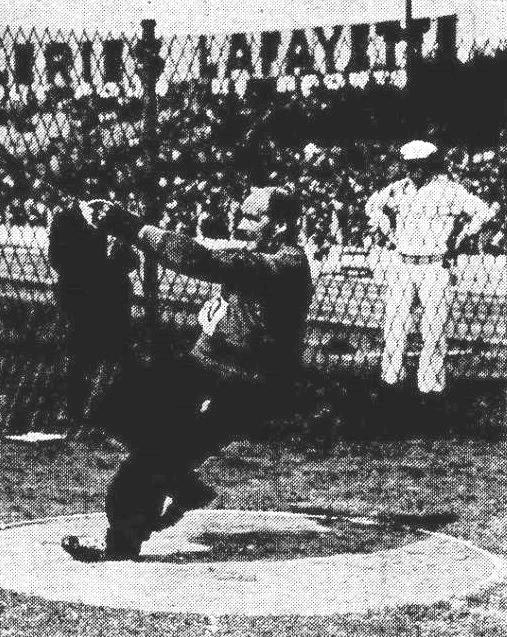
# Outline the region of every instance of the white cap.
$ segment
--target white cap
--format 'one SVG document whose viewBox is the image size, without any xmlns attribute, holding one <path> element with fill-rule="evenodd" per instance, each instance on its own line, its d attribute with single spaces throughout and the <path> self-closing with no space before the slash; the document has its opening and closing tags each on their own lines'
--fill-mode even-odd
<svg viewBox="0 0 507 637">
<path fill-rule="evenodd" d="M 436 146 L 432 143 L 420 140 L 414 140 L 403 145 L 400 149 L 400 154 L 405 161 L 418 160 L 423 160 L 428 158 L 438 150 Z"/>
</svg>

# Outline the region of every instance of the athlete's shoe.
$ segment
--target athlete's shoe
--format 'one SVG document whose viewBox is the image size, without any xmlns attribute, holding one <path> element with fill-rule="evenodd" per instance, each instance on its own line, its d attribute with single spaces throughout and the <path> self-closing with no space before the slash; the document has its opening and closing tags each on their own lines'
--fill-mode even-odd
<svg viewBox="0 0 507 637">
<path fill-rule="evenodd" d="M 156 530 L 161 530 L 168 527 L 173 526 L 183 517 L 186 511 L 206 506 L 217 498 L 217 492 L 211 487 L 203 482 L 193 473 L 184 480 L 180 489 L 174 497 L 173 500 L 165 510 L 160 517 Z"/>
<path fill-rule="evenodd" d="M 217 493 L 213 487 L 203 482 L 193 473 L 192 473 L 189 479 L 183 483 L 183 484 L 175 499 L 178 504 L 187 508 L 188 509 L 193 509 L 206 506 L 207 505 L 217 498 Z"/>
<path fill-rule="evenodd" d="M 64 537 L 61 542 L 61 547 L 76 560 L 84 562 L 118 561 L 129 560 L 136 560 L 139 555 L 141 543 L 134 547 L 120 549 L 113 547 L 106 536 L 106 540 L 99 540 L 84 536 L 80 537 L 72 535 Z"/>
</svg>

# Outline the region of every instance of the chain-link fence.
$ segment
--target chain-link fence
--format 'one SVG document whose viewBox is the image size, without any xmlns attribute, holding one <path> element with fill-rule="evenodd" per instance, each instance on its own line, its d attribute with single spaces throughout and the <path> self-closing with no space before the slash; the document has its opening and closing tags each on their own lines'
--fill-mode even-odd
<svg viewBox="0 0 507 637">
<path fill-rule="evenodd" d="M 507 52 L 502 48 L 464 50 L 456 40 L 455 15 L 433 20 L 413 20 L 407 30 L 398 22 L 251 34 L 156 37 L 153 23 L 144 22 L 142 37 L 6 30 L 0 41 L 0 132 L 3 156 L 0 276 L 2 307 L 2 415 L 5 428 L 25 429 L 67 426 L 68 363 L 68 318 L 58 312 L 55 291 L 56 273 L 48 259 L 49 226 L 78 200 L 116 199 L 161 227 L 187 233 L 215 247 L 242 241 L 236 227 L 240 202 L 253 185 L 285 185 L 299 193 L 305 212 L 300 237 L 311 259 L 316 289 L 308 322 L 306 362 L 327 373 L 366 374 L 392 382 L 417 369 L 422 390 L 440 390 L 443 368 L 452 377 L 505 378 L 507 271 L 504 170 L 506 153 L 504 106 L 507 95 Z M 147 343 L 185 347 L 197 329 L 196 311 L 213 286 L 143 263 L 130 275 L 134 288 L 135 340 L 141 351 Z M 442 170 L 451 178 L 420 201 L 407 183 L 398 148 L 412 137 L 437 140 Z M 85 374 L 96 379 L 89 388 L 108 381 L 110 374 L 96 359 Z M 437 259 L 446 253 L 447 268 Z"/>
</svg>

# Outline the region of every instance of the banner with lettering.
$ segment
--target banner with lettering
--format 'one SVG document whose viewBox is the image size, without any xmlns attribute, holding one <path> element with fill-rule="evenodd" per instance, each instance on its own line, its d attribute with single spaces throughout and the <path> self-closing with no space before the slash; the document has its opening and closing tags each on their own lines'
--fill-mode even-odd
<svg viewBox="0 0 507 637">
<path fill-rule="evenodd" d="M 215 35 L 164 36 L 160 40 L 161 72 L 157 90 L 163 96 L 175 82 L 195 81 L 210 85 L 214 93 L 234 91 L 243 93 L 251 79 L 270 81 L 281 92 L 299 89 L 303 91 L 317 85 L 336 90 L 346 84 L 363 87 L 372 78 L 378 83 L 388 82 L 401 87 L 406 83 L 406 40 L 410 36 L 417 56 L 435 56 L 451 58 L 456 56 L 457 16 L 451 15 L 434 19 L 420 18 L 413 21 L 409 32 L 397 21 L 277 31 Z M 22 100 L 43 98 L 51 87 L 68 88 L 77 96 L 96 91 L 112 97 L 142 95 L 141 82 L 136 73 L 135 38 L 129 39 L 125 36 L 109 38 L 44 33 L 43 38 L 33 38 L 21 31 L 13 32 L 7 29 L 0 41 L 0 98 Z"/>
</svg>

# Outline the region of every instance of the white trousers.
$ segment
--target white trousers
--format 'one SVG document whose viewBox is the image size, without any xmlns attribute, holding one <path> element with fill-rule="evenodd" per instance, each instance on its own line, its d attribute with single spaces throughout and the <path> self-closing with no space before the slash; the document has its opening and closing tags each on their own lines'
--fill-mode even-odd
<svg viewBox="0 0 507 637">
<path fill-rule="evenodd" d="M 382 379 L 389 384 L 394 384 L 404 379 L 405 373 L 403 362 L 407 339 L 412 324 L 411 309 L 416 292 L 422 307 L 421 332 L 422 344 L 417 377 L 419 390 L 423 393 L 444 391 L 445 385 L 445 359 L 447 351 L 447 323 L 449 311 L 449 272 L 439 262 L 430 264 L 409 264 L 397 259 L 390 265 L 386 274 L 387 282 L 387 294 L 384 321 L 384 348 L 382 358 Z"/>
</svg>

